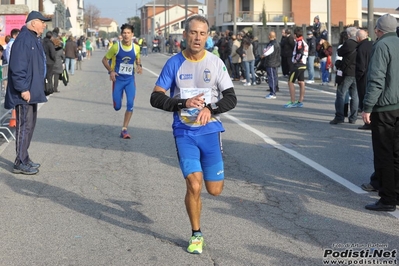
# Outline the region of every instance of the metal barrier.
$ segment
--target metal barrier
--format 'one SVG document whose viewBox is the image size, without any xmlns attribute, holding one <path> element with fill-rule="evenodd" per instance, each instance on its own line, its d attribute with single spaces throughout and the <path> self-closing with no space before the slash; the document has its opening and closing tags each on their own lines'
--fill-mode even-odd
<svg viewBox="0 0 399 266">
<path fill-rule="evenodd" d="M 0 99 L 0 130 L 4 130 L 8 132 L 15 141 L 15 137 L 11 131 L 8 127 L 8 123 L 5 123 L 5 121 L 9 120 L 11 114 L 11 110 L 4 109 L 4 98 L 6 91 L 6 87 L 8 71 L 8 65 L 4 65 L 0 66 L 0 74 L 1 72 L 0 79 L 0 86 L 1 90 Z M 0 135 L 3 136 L 6 141 L 9 142 L 9 140 L 5 134 L 1 131 L 0 131 Z"/>
</svg>

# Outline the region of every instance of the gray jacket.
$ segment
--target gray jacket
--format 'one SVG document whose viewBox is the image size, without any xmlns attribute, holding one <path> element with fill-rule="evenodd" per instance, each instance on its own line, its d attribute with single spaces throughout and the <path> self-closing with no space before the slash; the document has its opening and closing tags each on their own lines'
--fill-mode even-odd
<svg viewBox="0 0 399 266">
<path fill-rule="evenodd" d="M 62 46 L 56 48 L 55 63 L 53 67 L 53 73 L 56 74 L 61 74 L 63 71 L 63 63 L 65 59 L 63 48 Z"/>
<path fill-rule="evenodd" d="M 363 102 L 365 113 L 390 111 L 399 109 L 399 77 L 398 73 L 399 67 L 399 39 L 395 33 L 385 33 L 379 40 L 374 43 L 369 63 L 367 74 L 367 81 L 366 94 Z"/>
</svg>

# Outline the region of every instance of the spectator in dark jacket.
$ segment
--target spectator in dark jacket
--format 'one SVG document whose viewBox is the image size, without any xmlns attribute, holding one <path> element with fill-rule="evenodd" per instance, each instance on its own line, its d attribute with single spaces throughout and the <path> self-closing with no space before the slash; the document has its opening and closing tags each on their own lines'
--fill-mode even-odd
<svg viewBox="0 0 399 266">
<path fill-rule="evenodd" d="M 46 33 L 46 37 L 43 40 L 43 46 L 46 57 L 46 71 L 45 90 L 45 94 L 48 95 L 52 94 L 54 90 L 53 83 L 53 69 L 55 61 L 56 53 L 54 45 L 52 41 L 53 34 L 50 30 Z"/>
<path fill-rule="evenodd" d="M 313 25 L 312 32 L 317 41 L 319 41 L 321 29 L 321 25 L 319 16 L 318 15 L 314 17 L 314 21 Z"/>
<path fill-rule="evenodd" d="M 290 29 L 283 29 L 282 32 L 282 36 L 280 44 L 281 50 L 281 64 L 282 72 L 285 77 L 288 77 L 289 74 L 294 68 L 292 61 L 293 52 L 295 45 L 295 41 Z"/>
<path fill-rule="evenodd" d="M 268 36 L 270 41 L 264 50 L 262 55 L 263 65 L 266 70 L 268 78 L 268 83 L 270 91 L 269 95 L 264 98 L 268 99 L 276 99 L 276 94 L 278 86 L 278 72 L 277 70 L 280 65 L 280 48 L 279 44 L 276 39 L 276 33 L 273 31 L 271 31 Z"/>
<path fill-rule="evenodd" d="M 355 74 L 356 66 L 356 51 L 357 45 L 356 38 L 356 34 L 358 30 L 354 27 L 350 27 L 346 29 L 348 36 L 348 40 L 337 50 L 338 56 L 342 56 L 342 64 L 341 69 L 343 73 L 343 81 L 338 85 L 336 93 L 335 108 L 335 115 L 334 119 L 330 121 L 330 124 L 339 124 L 344 123 L 345 116 L 344 115 L 344 111 L 345 97 L 349 89 L 349 94 L 351 98 L 350 102 L 350 106 L 349 123 L 354 124 L 356 123 L 358 110 L 359 101 L 358 96 L 356 84 Z"/>
<path fill-rule="evenodd" d="M 367 82 L 367 71 L 373 45 L 373 41 L 369 41 L 367 32 L 363 30 L 359 30 L 356 35 L 357 41 L 358 42 L 356 60 L 356 69 L 355 73 L 357 90 L 359 99 L 359 110 L 363 112 L 363 101 L 365 93 Z M 359 127 L 359 129 L 371 129 L 371 126 L 368 124 L 364 124 L 363 126 Z"/>
<path fill-rule="evenodd" d="M 252 41 L 253 51 L 253 53 L 255 57 L 255 68 L 260 60 L 260 54 L 258 48 L 259 50 L 259 42 L 258 37 L 255 36 Z"/>
<path fill-rule="evenodd" d="M 226 57 L 224 57 L 224 52 L 226 48 L 227 42 L 228 42 L 224 33 L 222 32 L 220 35 L 220 37 L 217 42 L 216 45 L 217 47 L 218 45 L 218 49 L 219 53 L 220 54 L 222 59 Z"/>
<path fill-rule="evenodd" d="M 56 51 L 55 62 L 53 69 L 53 76 L 54 88 L 54 92 L 59 92 L 58 88 L 59 80 L 59 76 L 63 71 L 63 65 L 65 58 L 63 48 L 63 44 L 61 39 L 59 38 L 61 37 L 56 37 L 58 38 L 54 38 L 53 41 L 55 48 Z"/>
<path fill-rule="evenodd" d="M 318 56 L 320 60 L 320 68 L 322 81 L 322 85 L 328 85 L 328 84 L 330 80 L 330 70 L 332 66 L 332 61 L 331 57 L 333 52 L 331 44 L 324 38 L 321 38 L 319 42 L 318 44 L 317 42 L 316 50 L 318 54 Z"/>
<path fill-rule="evenodd" d="M 314 83 L 314 63 L 316 55 L 316 39 L 313 35 L 312 31 L 308 31 L 307 34 L 307 43 L 309 47 L 307 62 L 308 80 L 305 82 L 309 84 Z"/>
<path fill-rule="evenodd" d="M 13 172 L 30 175 L 38 173 L 39 164 L 32 161 L 29 156 L 28 151 L 35 127 L 37 115 L 37 105 L 47 101 L 44 93 L 45 67 L 46 67 L 44 51 L 40 37 L 46 27 L 46 22 L 51 20 L 43 16 L 40 12 L 32 11 L 27 17 L 25 26 L 23 26 L 19 35 L 16 39 L 13 45 L 13 51 L 10 57 L 8 73 L 8 82 L 4 104 L 5 109 L 15 109 L 16 113 L 16 157 L 14 164 Z"/>
<path fill-rule="evenodd" d="M 379 193 L 380 199 L 376 202 L 365 206 L 366 209 L 376 211 L 395 211 L 398 204 L 399 196 L 399 174 L 398 170 L 399 160 L 397 147 L 399 142 L 398 132 L 399 128 L 398 119 L 399 121 L 399 99 L 398 95 L 399 87 L 399 78 L 398 74 L 399 64 L 399 40 L 395 32 L 397 25 L 397 21 L 395 17 L 386 13 L 378 19 L 374 31 L 378 39 L 373 46 L 369 67 L 367 73 L 367 84 L 365 97 L 364 97 L 362 118 L 364 122 L 371 125 L 372 129 L 372 144 L 374 156 L 374 167 L 376 176 L 379 178 Z"/>
<path fill-rule="evenodd" d="M 58 38 L 59 36 L 60 31 L 58 27 L 56 27 L 52 30 L 53 38 Z"/>
<path fill-rule="evenodd" d="M 232 36 L 226 35 L 226 33 L 221 33 L 221 37 L 218 41 L 216 45 L 217 47 L 218 45 L 218 49 L 220 56 L 221 60 L 224 62 L 228 70 L 230 75 L 232 75 L 232 68 L 231 59 L 230 57 L 232 45 L 232 41 L 229 41 L 229 38 Z M 227 32 L 227 34 L 229 34 L 229 32 Z"/>
<path fill-rule="evenodd" d="M 78 47 L 76 42 L 74 41 L 72 36 L 69 36 L 67 41 L 65 45 L 65 66 L 68 73 L 69 74 L 74 75 L 75 66 L 77 57 L 78 57 Z"/>
<path fill-rule="evenodd" d="M 169 55 L 173 55 L 174 45 L 174 43 L 171 35 L 169 35 L 168 42 L 168 47 L 169 47 L 168 51 Z"/>
</svg>

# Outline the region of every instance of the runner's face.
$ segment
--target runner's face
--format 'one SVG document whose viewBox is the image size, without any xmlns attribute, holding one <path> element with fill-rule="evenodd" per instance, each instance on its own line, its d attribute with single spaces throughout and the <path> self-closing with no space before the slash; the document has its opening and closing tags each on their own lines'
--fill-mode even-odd
<svg viewBox="0 0 399 266">
<path fill-rule="evenodd" d="M 129 29 L 124 29 L 122 33 L 122 38 L 125 43 L 127 43 L 131 41 L 132 41 L 133 36 L 133 32 Z"/>
<path fill-rule="evenodd" d="M 184 35 L 186 40 L 187 46 L 186 44 L 187 49 L 194 53 L 196 53 L 200 52 L 204 50 L 206 41 L 208 36 L 208 27 L 206 23 L 200 21 L 194 20 L 193 19 L 190 23 L 190 29 L 188 32 L 184 32 Z"/>
</svg>

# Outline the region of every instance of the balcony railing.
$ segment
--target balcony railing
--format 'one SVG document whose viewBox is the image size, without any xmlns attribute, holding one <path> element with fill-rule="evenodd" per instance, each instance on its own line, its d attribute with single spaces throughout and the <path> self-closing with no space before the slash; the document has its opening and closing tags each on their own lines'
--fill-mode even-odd
<svg viewBox="0 0 399 266">
<path fill-rule="evenodd" d="M 285 23 L 290 22 L 294 22 L 294 19 L 293 12 L 288 12 L 284 13 L 278 12 L 266 12 L 266 21 L 267 23 L 276 22 L 281 22 Z M 239 11 L 237 16 L 236 19 L 237 22 L 243 22 L 241 23 L 250 22 L 262 22 L 263 20 L 262 16 L 262 12 L 248 11 Z M 233 22 L 233 19 L 232 14 L 225 12 L 223 18 L 223 22 L 226 23 Z"/>
</svg>

